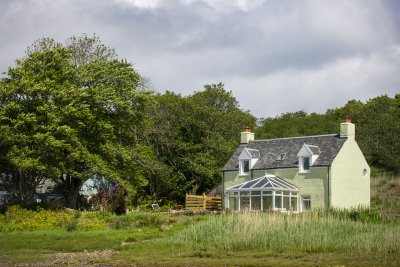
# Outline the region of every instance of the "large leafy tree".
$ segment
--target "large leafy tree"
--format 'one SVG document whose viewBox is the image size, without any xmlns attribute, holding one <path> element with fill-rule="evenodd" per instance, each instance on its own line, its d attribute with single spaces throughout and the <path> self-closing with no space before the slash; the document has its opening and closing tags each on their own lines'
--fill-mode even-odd
<svg viewBox="0 0 400 267">
<path fill-rule="evenodd" d="M 152 114 L 155 124 L 151 138 L 155 153 L 159 163 L 158 167 L 159 173 L 149 181 L 153 195 L 171 196 L 177 199 L 182 198 L 186 192 L 203 193 L 221 181 L 221 169 L 240 142 L 239 134 L 246 126 L 255 127 L 255 118 L 247 112 L 241 110 L 237 101 L 230 91 L 225 91 L 223 83 L 205 85 L 205 90 L 186 97 L 174 93 L 168 92 L 157 97 L 158 103 Z"/>
<path fill-rule="evenodd" d="M 358 124 L 357 131 L 358 141 L 368 160 L 372 165 L 385 168 L 394 172 L 400 175 L 400 94 L 398 94 L 393 98 L 384 95 L 368 100 L 362 109 L 362 113 L 358 115 Z"/>
<path fill-rule="evenodd" d="M 26 58 L 17 61 L 17 65 L 7 71 L 8 77 L 2 79 L 0 97 L 1 156 L 4 160 L 1 165 L 4 180 L 11 180 L 23 175 L 19 181 L 25 185 L 30 181 L 30 188 L 24 191 L 20 190 L 21 186 L 15 190 L 26 204 L 32 202 L 32 188 L 45 177 L 53 179 L 63 186 L 68 197 L 69 207 L 76 208 L 78 193 L 83 181 L 88 175 L 95 174 L 103 175 L 132 189 L 145 183 L 141 164 L 150 149 L 140 143 L 148 127 L 146 111 L 154 100 L 149 93 L 135 90 L 140 83 L 140 77 L 131 64 L 117 58 L 114 51 L 103 45 L 96 36 L 91 37 L 85 36 L 68 39 L 65 46 L 48 39 L 40 39 L 28 50 Z"/>
</svg>

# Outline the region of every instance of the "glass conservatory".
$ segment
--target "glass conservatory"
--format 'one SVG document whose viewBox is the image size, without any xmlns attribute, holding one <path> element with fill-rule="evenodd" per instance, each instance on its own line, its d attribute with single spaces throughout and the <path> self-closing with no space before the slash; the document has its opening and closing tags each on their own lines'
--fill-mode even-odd
<svg viewBox="0 0 400 267">
<path fill-rule="evenodd" d="M 300 211 L 299 204 L 299 189 L 294 185 L 274 175 L 265 175 L 265 176 L 249 181 L 233 186 L 227 189 L 228 197 L 228 207 L 235 211 L 253 210 L 262 211 L 276 210 L 285 211 Z"/>
</svg>

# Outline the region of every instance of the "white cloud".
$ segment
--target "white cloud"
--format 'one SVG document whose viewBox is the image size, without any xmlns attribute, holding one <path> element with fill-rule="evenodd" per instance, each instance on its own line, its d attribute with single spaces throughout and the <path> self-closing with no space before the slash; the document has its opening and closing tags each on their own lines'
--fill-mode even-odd
<svg viewBox="0 0 400 267">
<path fill-rule="evenodd" d="M 135 7 L 141 9 L 149 9 L 158 8 L 160 5 L 160 0 L 114 0 L 116 3 L 124 7 Z"/>
<path fill-rule="evenodd" d="M 224 0 L 181 0 L 182 3 L 186 5 L 190 5 L 198 3 L 203 3 L 210 7 L 219 12 L 228 12 L 237 9 L 246 12 L 262 6 L 265 1 L 266 0 L 228 0 L 230 1 Z"/>
</svg>

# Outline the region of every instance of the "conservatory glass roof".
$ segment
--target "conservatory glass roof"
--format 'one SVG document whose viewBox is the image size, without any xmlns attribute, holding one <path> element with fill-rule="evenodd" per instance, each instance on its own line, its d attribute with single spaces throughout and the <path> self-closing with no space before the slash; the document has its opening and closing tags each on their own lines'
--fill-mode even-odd
<svg viewBox="0 0 400 267">
<path fill-rule="evenodd" d="M 274 175 L 265 175 L 265 176 L 249 181 L 227 188 L 228 193 L 229 192 L 239 191 L 262 190 L 262 191 L 269 190 L 274 191 L 278 190 L 287 191 L 299 191 L 299 189 L 294 185 Z"/>
</svg>

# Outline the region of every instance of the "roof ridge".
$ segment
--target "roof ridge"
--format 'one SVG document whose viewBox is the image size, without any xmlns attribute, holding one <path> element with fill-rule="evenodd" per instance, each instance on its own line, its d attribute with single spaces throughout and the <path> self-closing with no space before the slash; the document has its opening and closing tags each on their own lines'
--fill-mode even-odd
<svg viewBox="0 0 400 267">
<path fill-rule="evenodd" d="M 304 138 L 315 137 L 329 137 L 338 136 L 338 134 L 325 134 L 323 135 L 316 135 L 306 136 L 290 137 L 279 138 L 265 139 L 260 139 L 252 141 L 252 142 L 265 141 L 279 140 L 296 139 Z"/>
</svg>

